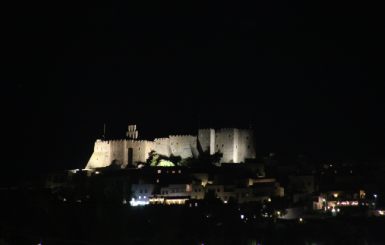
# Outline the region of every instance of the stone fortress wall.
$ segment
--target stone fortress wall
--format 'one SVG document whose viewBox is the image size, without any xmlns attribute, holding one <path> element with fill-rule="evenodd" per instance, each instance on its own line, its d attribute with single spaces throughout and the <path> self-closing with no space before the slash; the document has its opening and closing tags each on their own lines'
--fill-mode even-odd
<svg viewBox="0 0 385 245">
<path fill-rule="evenodd" d="M 212 154 L 220 151 L 223 155 L 220 163 L 239 163 L 243 162 L 247 159 L 255 159 L 255 152 L 253 131 L 246 129 L 226 128 L 217 130 L 213 129 L 198 129 L 198 136 L 190 135 L 171 135 L 165 138 L 158 138 L 153 141 L 143 140 L 138 140 L 138 132 L 135 125 L 129 125 L 127 135 L 128 139 L 120 140 L 96 140 L 93 153 L 87 164 L 86 169 L 92 169 L 109 166 L 115 164 L 123 168 L 129 165 L 137 165 L 138 163 L 146 161 L 151 151 L 155 151 L 159 154 L 167 156 L 179 156 L 183 159 L 192 157 L 197 158 L 201 152 L 208 152 Z"/>
</svg>

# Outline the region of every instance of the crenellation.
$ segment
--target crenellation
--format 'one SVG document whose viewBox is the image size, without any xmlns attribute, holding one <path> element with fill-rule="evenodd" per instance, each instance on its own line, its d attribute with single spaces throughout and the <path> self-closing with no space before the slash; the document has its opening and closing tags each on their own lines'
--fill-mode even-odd
<svg viewBox="0 0 385 245">
<path fill-rule="evenodd" d="M 216 130 L 211 128 L 199 129 L 197 135 L 191 135 L 187 134 L 179 135 L 169 135 L 168 137 L 156 138 L 152 141 L 148 140 L 143 140 L 135 138 L 138 133 L 136 125 L 130 125 L 129 130 L 131 137 L 124 139 L 112 139 L 106 140 L 96 139 L 94 147 L 94 151 L 87 164 L 86 169 L 105 167 L 114 164 L 118 164 L 122 169 L 129 165 L 136 165 L 140 163 L 146 162 L 150 152 L 155 151 L 159 154 L 167 156 L 179 156 L 183 159 L 192 157 L 197 158 L 203 152 L 208 152 L 212 154 L 219 152 L 223 154 L 220 163 L 241 163 L 250 158 L 255 158 L 254 137 L 252 130 L 247 129 L 225 128 Z"/>
</svg>

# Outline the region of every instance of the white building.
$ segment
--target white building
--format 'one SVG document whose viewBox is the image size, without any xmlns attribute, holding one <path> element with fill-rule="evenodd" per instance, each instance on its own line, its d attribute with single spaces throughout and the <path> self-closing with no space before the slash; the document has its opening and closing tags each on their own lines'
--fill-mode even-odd
<svg viewBox="0 0 385 245">
<path fill-rule="evenodd" d="M 114 164 L 124 169 L 128 165 L 137 165 L 138 163 L 146 161 L 151 151 L 155 151 L 159 154 L 167 156 L 179 156 L 183 159 L 192 157 L 197 158 L 201 152 L 206 152 L 213 154 L 219 152 L 223 154 L 220 163 L 239 163 L 247 161 L 245 160 L 255 158 L 254 136 L 252 130 L 244 129 L 229 128 L 216 130 L 214 129 L 198 129 L 198 136 L 190 135 L 173 135 L 163 138 L 158 138 L 152 141 L 144 140 L 138 140 L 138 131 L 135 125 L 128 125 L 127 139 L 115 140 L 96 140 L 93 153 L 90 158 L 85 169 L 93 169 L 107 166 Z"/>
</svg>

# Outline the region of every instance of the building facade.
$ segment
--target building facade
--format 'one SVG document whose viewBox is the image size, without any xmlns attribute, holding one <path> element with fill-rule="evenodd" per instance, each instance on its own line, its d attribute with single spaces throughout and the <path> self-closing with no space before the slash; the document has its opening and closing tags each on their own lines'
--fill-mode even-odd
<svg viewBox="0 0 385 245">
<path fill-rule="evenodd" d="M 248 159 L 255 159 L 254 135 L 252 130 L 246 129 L 229 128 L 216 130 L 214 129 L 198 129 L 198 135 L 173 135 L 163 138 L 157 138 L 152 141 L 146 140 L 138 140 L 138 131 L 135 125 L 128 125 L 127 139 L 115 140 L 107 140 L 97 139 L 94 145 L 94 150 L 86 166 L 86 169 L 92 169 L 104 167 L 114 164 L 124 169 L 127 165 L 136 165 L 139 163 L 146 162 L 150 152 L 154 151 L 161 155 L 168 156 L 179 156 L 183 159 L 190 158 L 197 158 L 201 154 L 205 152 L 212 155 L 218 152 L 223 154 L 220 163 L 239 163 L 244 162 Z"/>
</svg>

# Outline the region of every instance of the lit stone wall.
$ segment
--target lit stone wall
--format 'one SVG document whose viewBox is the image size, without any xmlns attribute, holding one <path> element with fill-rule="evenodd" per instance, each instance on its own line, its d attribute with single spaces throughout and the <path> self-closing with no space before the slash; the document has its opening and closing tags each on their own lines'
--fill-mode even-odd
<svg viewBox="0 0 385 245">
<path fill-rule="evenodd" d="M 221 129 L 216 131 L 215 138 L 215 152 L 220 151 L 223 155 L 221 162 L 224 163 L 236 163 L 245 162 L 246 159 L 251 158 L 255 158 L 255 152 L 253 130 L 229 128 L 231 129 Z"/>
<path fill-rule="evenodd" d="M 124 140 L 113 140 L 111 141 L 110 142 L 110 152 L 111 150 L 110 157 L 111 163 L 114 162 L 118 165 L 120 166 L 124 166 L 125 164 L 125 157 Z"/>
<path fill-rule="evenodd" d="M 215 138 L 215 152 L 221 152 L 223 155 L 221 161 L 223 163 L 234 163 L 234 156 L 235 134 L 235 129 L 221 129 L 216 131 Z"/>
<path fill-rule="evenodd" d="M 204 152 L 208 151 L 210 154 L 214 154 L 215 152 L 215 130 L 213 129 L 199 129 L 198 132 L 198 141 L 200 149 Z"/>
<path fill-rule="evenodd" d="M 153 150 L 162 155 L 169 156 L 172 154 L 184 158 L 194 157 L 195 158 L 199 156 L 198 143 L 204 152 L 208 150 L 211 154 L 220 151 L 223 155 L 220 163 L 238 163 L 243 162 L 248 158 L 252 159 L 255 158 L 254 138 L 252 130 L 229 128 L 216 130 L 212 129 L 199 129 L 198 136 L 188 135 L 172 135 L 166 138 L 160 138 L 150 141 L 131 139 L 106 141 L 96 140 L 93 153 L 86 166 L 86 169 L 91 169 L 109 166 L 113 162 L 123 168 L 130 164 L 136 165 L 140 162 L 145 162 L 149 156 L 149 152 Z"/>
<path fill-rule="evenodd" d="M 141 163 L 146 162 L 147 159 L 149 155 L 149 153 L 153 148 L 153 142 L 149 141 L 141 140 L 126 140 L 125 143 L 125 149 L 124 147 L 125 152 L 124 165 L 125 166 L 129 163 L 130 157 L 129 155 L 132 154 L 132 163 L 130 163 L 131 164 L 136 166 L 137 164 L 143 162 Z"/>
<path fill-rule="evenodd" d="M 169 138 L 170 154 L 174 155 L 175 156 L 179 156 L 183 158 L 196 157 L 198 156 L 197 144 L 197 140 L 196 136 L 188 135 L 171 135 Z"/>
<path fill-rule="evenodd" d="M 157 152 L 157 153 L 161 155 L 170 156 L 170 143 L 169 145 L 170 139 L 168 138 L 158 138 L 154 140 L 153 147 L 152 149 Z"/>
<path fill-rule="evenodd" d="M 94 145 L 94 151 L 87 164 L 86 169 L 90 169 L 109 166 L 108 165 L 111 163 L 110 158 L 110 145 L 108 141 L 97 140 Z"/>
<path fill-rule="evenodd" d="M 254 139 L 254 135 L 252 130 L 244 129 L 239 129 L 237 133 L 236 152 L 236 158 L 237 162 L 245 162 L 246 159 L 254 159 L 256 156 L 255 152 Z"/>
</svg>

